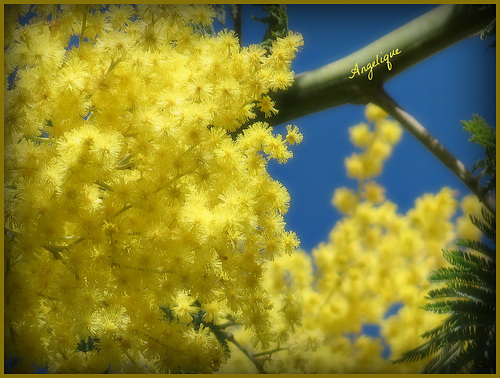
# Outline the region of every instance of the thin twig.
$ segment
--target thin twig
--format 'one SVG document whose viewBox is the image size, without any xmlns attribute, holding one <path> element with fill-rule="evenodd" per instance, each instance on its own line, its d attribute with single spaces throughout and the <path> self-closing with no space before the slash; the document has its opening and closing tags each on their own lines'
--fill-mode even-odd
<svg viewBox="0 0 500 378">
<path fill-rule="evenodd" d="M 222 329 L 229 328 L 227 327 L 238 325 L 234 320 L 230 320 L 227 322 L 216 326 L 219 328 Z"/>
<path fill-rule="evenodd" d="M 244 347 L 235 339 L 233 334 L 229 332 L 220 330 L 222 331 L 221 332 L 224 336 L 226 340 L 232 343 L 246 355 L 253 363 L 256 367 L 259 373 L 261 374 L 265 373 L 265 370 L 264 370 L 261 362 L 256 358 L 255 359 L 255 355 L 251 353 Z"/>
<path fill-rule="evenodd" d="M 113 192 L 113 189 L 108 185 L 104 183 L 97 181 L 95 181 L 95 184 L 104 189 L 109 191 Z"/>
<path fill-rule="evenodd" d="M 61 258 L 60 252 L 61 252 L 79 243 L 86 239 L 82 237 L 79 238 L 70 244 L 63 246 L 58 246 L 42 245 L 41 247 L 52 253 L 54 257 L 58 260 Z"/>
<path fill-rule="evenodd" d="M 90 6 L 87 6 L 84 12 L 83 17 L 81 29 L 80 34 L 79 43 L 78 48 L 80 48 L 82 46 L 84 37 L 84 34 L 86 27 L 87 18 Z"/>
<path fill-rule="evenodd" d="M 495 199 L 486 193 L 479 181 L 479 178 L 474 176 L 459 159 L 458 159 L 450 152 L 435 138 L 413 117 L 402 109 L 390 95 L 381 87 L 371 93 L 370 101 L 381 108 L 396 120 L 430 151 L 466 185 L 492 213 L 495 213 Z"/>
<path fill-rule="evenodd" d="M 240 46 L 242 45 L 242 5 L 240 4 L 236 4 L 235 7 L 236 7 L 236 11 L 233 19 L 234 23 L 234 29 L 235 33 L 238 38 Z"/>
<path fill-rule="evenodd" d="M 123 207 L 123 208 L 113 215 L 111 219 L 114 219 L 115 218 L 127 210 L 133 207 L 133 206 L 129 204 Z"/>
<path fill-rule="evenodd" d="M 282 347 L 279 347 L 265 351 L 253 354 L 254 357 L 258 357 L 268 355 L 281 351 L 287 350 L 290 348 Z"/>
</svg>

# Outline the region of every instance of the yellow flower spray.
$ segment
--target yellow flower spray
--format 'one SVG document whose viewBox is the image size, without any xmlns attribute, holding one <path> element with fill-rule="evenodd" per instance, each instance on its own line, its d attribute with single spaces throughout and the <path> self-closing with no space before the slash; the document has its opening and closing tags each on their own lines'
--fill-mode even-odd
<svg viewBox="0 0 500 378">
<path fill-rule="evenodd" d="M 404 352 L 421 344 L 421 333 L 439 325 L 443 317 L 420 309 L 431 286 L 427 278 L 431 272 L 445 264 L 441 249 L 452 244 L 462 234 L 479 240 L 480 234 L 468 218 L 468 214 L 479 216 L 481 206 L 474 195 L 465 196 L 461 204 L 463 215 L 454 219 L 458 203 L 451 188 L 443 188 L 438 194 L 426 194 L 415 201 L 415 206 L 405 214 L 398 213 L 396 205 L 385 198 L 384 188 L 372 180 L 382 172 L 383 164 L 401 137 L 402 129 L 380 109 L 369 103 L 365 113 L 368 122 L 353 126 L 349 130 L 352 143 L 362 150 L 345 159 L 347 175 L 356 179 L 358 183 L 356 190 L 344 187 L 335 190 L 332 203 L 344 217 L 335 224 L 326 242 L 321 243 L 309 253 L 300 250 L 291 255 L 284 255 L 267 264 L 265 279 L 271 294 L 286 304 L 281 312 L 284 317 L 276 327 L 283 335 L 283 340 L 264 354 L 266 371 L 276 373 L 417 373 L 426 362 L 408 363 L 393 365 L 390 360 L 396 359 Z M 257 372 L 253 363 L 236 349 L 232 347 L 232 357 L 223 368 L 223 372 Z M 248 332 L 242 329 L 234 335 L 243 341 L 249 338 Z"/>
<path fill-rule="evenodd" d="M 262 280 L 265 262 L 292 251 L 299 245 L 296 235 L 285 230 L 284 218 L 290 199 L 286 189 L 267 174 L 268 158 L 284 162 L 292 155 L 286 146 L 302 139 L 295 127 L 284 140 L 263 123 L 255 123 L 234 141 L 229 134 L 253 119 L 255 108 L 269 109 L 269 92 L 288 87 L 293 79 L 289 66 L 303 39 L 293 32 L 275 42 L 269 54 L 260 46 L 240 47 L 235 34 L 224 30 L 213 36 L 193 31 L 197 27 L 210 25 L 215 14 L 211 6 L 130 5 L 94 6 L 65 5 L 33 8 L 37 15 L 23 27 L 14 20 L 28 10 L 23 6 L 7 6 L 5 68 L 14 81 L 5 90 L 6 230 L 6 352 L 19 358 L 18 371 L 31 371 L 36 364 L 54 372 L 215 372 L 228 356 L 224 345 L 206 325 L 216 326 L 231 319 L 251 331 L 257 344 L 273 342 L 271 329 L 273 303 Z M 73 33 L 80 41 L 66 49 Z"/>
</svg>

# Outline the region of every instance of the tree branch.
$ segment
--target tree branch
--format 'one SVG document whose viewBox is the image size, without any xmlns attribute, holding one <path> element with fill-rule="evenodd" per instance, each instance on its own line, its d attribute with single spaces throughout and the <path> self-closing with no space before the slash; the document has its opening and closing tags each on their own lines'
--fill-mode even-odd
<svg viewBox="0 0 500 378">
<path fill-rule="evenodd" d="M 342 59 L 312 71 L 298 74 L 291 88 L 277 93 L 273 97 L 279 113 L 267 119 L 261 114 L 251 122 L 264 121 L 272 125 L 281 124 L 315 112 L 349 103 L 356 104 L 367 104 L 366 90 L 372 87 L 379 87 L 390 79 L 423 60 L 463 39 L 479 32 L 495 18 L 495 8 L 476 5 L 465 5 L 443 5 L 436 8 L 379 39 L 358 51 Z M 402 52 L 391 59 L 392 67 L 390 71 L 385 63 L 380 64 L 373 69 L 373 80 L 368 80 L 367 73 L 348 79 L 352 74 L 351 70 L 358 64 L 359 69 L 375 60 L 378 53 L 380 60 L 385 54 L 397 49 Z"/>
<path fill-rule="evenodd" d="M 259 374 L 265 373 L 265 371 L 263 367 L 263 364 L 250 352 L 235 339 L 233 334 L 229 332 L 221 330 L 221 332 L 226 340 L 232 343 L 246 355 L 253 363 L 256 367 L 258 371 Z"/>
<path fill-rule="evenodd" d="M 412 117 L 398 106 L 394 100 L 384 91 L 383 86 L 388 80 L 423 60 L 465 38 L 478 33 L 492 22 L 496 15 L 495 8 L 482 5 L 443 5 L 436 8 L 344 58 L 317 69 L 297 75 L 291 88 L 277 93 L 272 97 L 280 113 L 266 119 L 262 113 L 250 122 L 263 121 L 274 126 L 326 109 L 346 104 L 366 104 L 371 101 L 381 107 L 398 121 L 450 169 L 484 204 L 491 211 L 495 211 L 495 200 L 483 192 L 479 180 L 457 159 L 447 150 Z M 372 66 L 371 81 L 367 73 L 360 70 L 371 62 Z M 390 60 L 392 65 L 382 62 L 382 57 L 391 52 L 395 52 Z M 353 75 L 356 64 L 359 68 L 360 74 Z M 250 125 L 245 125 L 234 134 L 240 132 Z"/>
<path fill-rule="evenodd" d="M 376 91 L 373 91 L 373 95 L 370 96 L 370 101 L 385 111 L 395 119 L 413 135 L 465 184 L 483 203 L 487 207 L 490 212 L 495 213 L 495 198 L 485 192 L 479 181 L 479 177 L 474 176 L 459 159 L 454 156 L 414 118 L 400 107 L 389 95 L 384 89 L 380 88 Z"/>
</svg>

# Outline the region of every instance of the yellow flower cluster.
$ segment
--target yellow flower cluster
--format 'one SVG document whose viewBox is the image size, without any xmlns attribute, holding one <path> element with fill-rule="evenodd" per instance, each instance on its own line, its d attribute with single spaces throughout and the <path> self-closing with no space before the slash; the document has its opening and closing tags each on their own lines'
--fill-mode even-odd
<svg viewBox="0 0 500 378">
<path fill-rule="evenodd" d="M 254 123 L 233 141 L 229 133 L 250 122 L 259 106 L 264 113 L 276 113 L 268 93 L 288 87 L 292 82 L 291 62 L 303 40 L 295 32 L 274 42 L 269 53 L 260 46 L 241 47 L 234 33 L 223 30 L 215 35 L 203 32 L 216 14 L 210 6 L 140 5 L 136 6 L 41 5 L 30 9 L 37 15 L 25 26 L 16 21 L 31 8 L 23 6 L 6 6 L 5 59 L 5 183 L 6 269 L 5 316 L 6 353 L 19 358 L 18 371 L 29 372 L 36 366 L 46 366 L 50 372 L 215 372 L 227 357 L 225 347 L 209 327 L 232 320 L 251 332 L 254 343 L 265 345 L 282 336 L 271 332 L 274 304 L 263 279 L 265 262 L 296 250 L 299 242 L 294 233 L 286 231 L 283 217 L 291 200 L 285 188 L 267 174 L 267 161 L 272 158 L 284 163 L 292 155 L 287 146 L 301 141 L 301 133 L 290 125 L 287 136 L 274 135 L 266 123 Z M 80 39 L 77 45 L 68 43 L 74 34 Z"/>
<path fill-rule="evenodd" d="M 281 327 L 294 327 L 286 343 L 277 344 L 264 354 L 266 371 L 278 373 L 417 373 L 426 361 L 393 365 L 390 361 L 422 343 L 421 334 L 439 325 L 443 317 L 420 309 L 429 290 L 435 287 L 427 279 L 430 272 L 445 265 L 441 250 L 448 247 L 460 236 L 480 238 L 467 215 L 480 216 L 480 205 L 475 196 L 465 196 L 461 203 L 463 215 L 454 219 L 458 203 L 451 188 L 443 188 L 438 194 L 426 194 L 416 200 L 414 207 L 405 214 L 398 213 L 396 205 L 383 197 L 384 189 L 373 181 L 366 182 L 363 175 L 358 177 L 359 186 L 357 192 L 342 187 L 335 191 L 333 203 L 345 216 L 335 224 L 326 242 L 322 243 L 310 253 L 298 251 L 291 255 L 284 255 L 268 265 L 265 277 L 269 289 L 276 298 L 294 297 L 290 302 L 299 306 L 289 305 L 282 311 L 286 316 Z M 364 148 L 361 160 L 373 153 L 373 146 L 383 143 L 388 151 L 401 136 L 400 126 L 386 119 L 386 115 L 373 105 L 368 105 L 366 111 L 367 119 L 376 121 L 376 130 L 371 132 L 366 124 L 357 125 L 350 129 L 353 143 Z M 235 349 L 229 362 L 224 368 L 225 372 L 256 372 L 254 365 Z M 235 335 L 244 342 L 249 336 L 243 330 Z M 346 165 L 348 172 L 351 168 L 348 158 Z M 383 165 L 380 158 L 378 165 L 380 170 Z M 370 177 L 377 175 L 371 170 Z"/>
<path fill-rule="evenodd" d="M 401 135 L 401 129 L 396 121 L 386 119 L 386 114 L 380 109 L 371 104 L 366 107 L 366 116 L 368 121 L 375 121 L 375 126 L 373 131 L 367 123 L 361 123 L 349 129 L 351 142 L 356 146 L 365 150 L 361 153 L 353 153 L 350 157 L 346 158 L 345 163 L 348 177 L 362 179 L 366 179 L 377 176 L 381 173 L 383 166 L 383 162 L 392 154 L 392 146 L 399 142 Z"/>
</svg>

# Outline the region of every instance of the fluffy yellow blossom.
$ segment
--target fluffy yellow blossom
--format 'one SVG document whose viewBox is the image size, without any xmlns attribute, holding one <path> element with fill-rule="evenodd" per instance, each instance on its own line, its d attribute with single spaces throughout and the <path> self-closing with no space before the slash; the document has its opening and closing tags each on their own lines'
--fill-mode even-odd
<svg viewBox="0 0 500 378">
<path fill-rule="evenodd" d="M 373 104 L 369 103 L 365 108 L 365 116 L 367 120 L 371 122 L 379 120 L 381 120 L 387 117 L 387 113 L 377 106 Z"/>
<path fill-rule="evenodd" d="M 360 180 L 364 180 L 378 176 L 382 172 L 383 164 L 387 158 L 391 155 L 393 146 L 398 143 L 401 137 L 402 133 L 401 127 L 395 122 L 386 118 L 387 114 L 374 105 L 369 103 L 366 109 L 365 114 L 368 121 L 376 122 L 373 127 L 363 122 L 349 128 L 350 140 L 354 145 L 363 150 L 353 154 L 345 159 L 345 164 L 348 177 Z"/>
<path fill-rule="evenodd" d="M 344 188 L 339 188 L 335 190 L 334 195 L 332 199 L 332 203 L 340 212 L 344 214 L 348 214 L 352 212 L 357 205 L 358 199 L 356 193 L 351 189 L 343 187 Z"/>
<path fill-rule="evenodd" d="M 298 246 L 298 237 L 287 229 L 283 218 L 291 199 L 285 188 L 269 176 L 266 165 L 270 158 L 284 162 L 293 155 L 287 148 L 303 139 L 296 126 L 286 136 L 275 135 L 266 123 L 251 124 L 259 105 L 263 112 L 276 113 L 270 92 L 287 88 L 292 82 L 291 61 L 302 44 L 301 36 L 293 32 L 275 42 L 271 53 L 258 46 L 241 47 L 234 32 L 210 33 L 215 11 L 210 5 L 69 5 L 7 6 L 5 47 L 6 75 L 11 78 L 5 93 L 6 226 L 10 236 L 6 242 L 6 343 L 10 355 L 18 357 L 18 371 L 30 371 L 35 364 L 56 373 L 109 372 L 163 373 L 215 372 L 228 359 L 227 347 L 216 325 L 234 321 L 246 327 L 251 339 L 260 346 L 287 338 L 292 326 L 299 325 L 301 310 L 291 294 L 273 304 L 263 279 L 266 262 L 292 253 Z M 275 313 L 282 309 L 289 324 L 279 335 L 271 326 Z M 22 25 L 16 21 L 31 10 L 36 16 Z M 249 127 L 234 140 L 229 134 L 244 125 Z M 74 34 L 77 43 L 67 45 Z"/>
<path fill-rule="evenodd" d="M 273 115 L 274 114 L 278 113 L 278 110 L 273 106 L 275 105 L 274 101 L 272 101 L 270 97 L 266 95 L 267 96 L 263 96 L 259 103 L 259 108 L 265 115 L 265 117 L 269 117 Z"/>
<path fill-rule="evenodd" d="M 367 147 L 370 143 L 373 137 L 372 133 L 370 130 L 369 125 L 365 123 L 362 123 L 349 128 L 350 139 L 353 144 L 358 147 L 363 148 Z"/>
<path fill-rule="evenodd" d="M 288 143 L 292 145 L 297 144 L 298 144 L 303 140 L 303 136 L 299 131 L 298 127 L 296 126 L 288 125 L 286 126 L 287 132 L 286 139 Z"/>
<path fill-rule="evenodd" d="M 377 204 L 384 202 L 385 198 L 384 194 L 385 190 L 384 188 L 379 185 L 375 182 L 371 181 L 372 182 L 367 182 L 364 186 L 364 192 L 363 194 L 366 199 L 370 202 Z"/>
<path fill-rule="evenodd" d="M 460 237 L 464 239 L 480 240 L 481 236 L 481 231 L 471 222 L 470 217 L 471 216 L 481 219 L 481 205 L 479 201 L 476 196 L 472 195 L 467 195 L 461 201 L 460 205 L 463 215 L 457 219 L 457 232 Z"/>
</svg>

